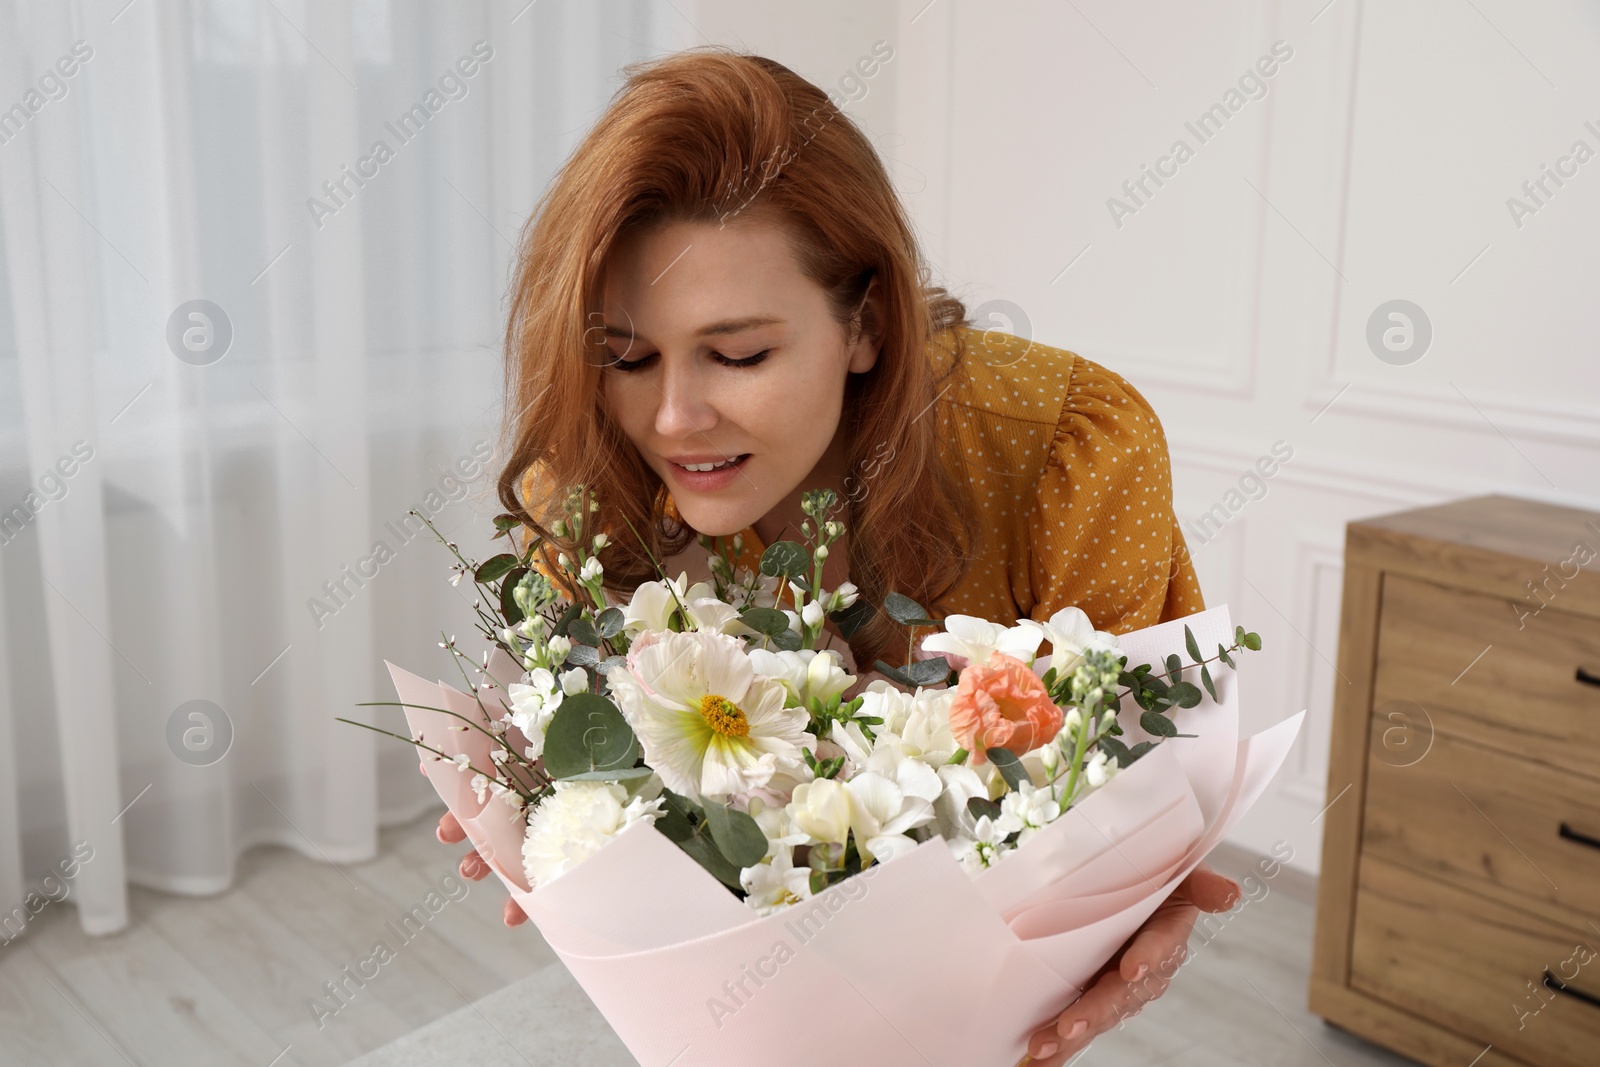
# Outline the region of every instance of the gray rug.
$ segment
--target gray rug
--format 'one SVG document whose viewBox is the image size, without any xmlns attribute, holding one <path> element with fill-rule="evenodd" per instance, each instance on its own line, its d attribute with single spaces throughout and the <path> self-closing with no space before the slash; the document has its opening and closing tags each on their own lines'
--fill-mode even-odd
<svg viewBox="0 0 1600 1067">
<path fill-rule="evenodd" d="M 636 1063 L 580 988 L 561 965 L 551 965 L 350 1063 L 346 1067 L 441 1067 L 466 1063 L 479 1067 L 542 1067 L 559 1064 L 563 1067 L 635 1067 Z"/>
</svg>

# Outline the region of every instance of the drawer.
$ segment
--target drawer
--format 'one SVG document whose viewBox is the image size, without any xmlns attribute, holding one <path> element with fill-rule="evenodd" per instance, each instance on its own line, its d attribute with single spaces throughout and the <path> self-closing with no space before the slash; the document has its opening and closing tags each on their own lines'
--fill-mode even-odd
<svg viewBox="0 0 1600 1067">
<path fill-rule="evenodd" d="M 1387 757 L 1381 736 L 1395 727 L 1380 715 L 1372 720 L 1373 756 L 1369 761 L 1362 831 L 1363 853 L 1447 881 L 1520 910 L 1529 910 L 1578 931 L 1590 930 L 1590 921 L 1600 924 L 1600 781 L 1546 767 L 1437 731 L 1426 752 L 1411 752 L 1399 765 Z"/>
<path fill-rule="evenodd" d="M 1600 933 L 1579 934 L 1368 855 L 1361 860 L 1351 957 L 1350 986 L 1407 1012 L 1488 1044 L 1501 1052 L 1544 1067 L 1595 1067 L 1600 1043 Z M 1547 971 L 1553 982 L 1566 978 L 1563 991 L 1545 981 Z"/>
<path fill-rule="evenodd" d="M 1384 576 L 1372 709 L 1378 714 L 1420 706 L 1427 716 L 1421 724 L 1541 763 L 1600 780 L 1600 684 L 1585 683 L 1584 677 L 1600 682 L 1600 620 L 1545 608 L 1536 615 L 1517 616 L 1528 606 L 1390 573 Z"/>
</svg>

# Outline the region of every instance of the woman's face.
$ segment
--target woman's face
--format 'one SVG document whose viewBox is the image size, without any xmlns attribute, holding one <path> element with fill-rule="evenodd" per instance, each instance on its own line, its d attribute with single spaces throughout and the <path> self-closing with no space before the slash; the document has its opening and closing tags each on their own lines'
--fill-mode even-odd
<svg viewBox="0 0 1600 1067">
<path fill-rule="evenodd" d="M 876 361 L 880 341 L 868 334 L 848 345 L 846 329 L 831 316 L 823 290 L 802 274 L 781 224 L 748 217 L 727 225 L 675 222 L 624 235 L 607 262 L 603 313 L 607 348 L 602 394 L 605 409 L 667 486 L 684 520 L 699 533 L 715 536 L 739 532 L 806 489 L 842 479 L 845 448 L 839 432 L 847 374 L 868 371 Z M 689 470 L 712 463 L 729 465 L 707 472 Z"/>
</svg>

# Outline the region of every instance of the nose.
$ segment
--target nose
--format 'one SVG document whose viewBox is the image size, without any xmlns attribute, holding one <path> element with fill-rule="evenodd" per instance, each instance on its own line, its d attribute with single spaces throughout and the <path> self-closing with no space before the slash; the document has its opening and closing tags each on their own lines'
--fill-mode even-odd
<svg viewBox="0 0 1600 1067">
<path fill-rule="evenodd" d="M 680 438 L 705 433 L 713 428 L 718 420 L 718 414 L 705 389 L 697 368 L 684 361 L 667 360 L 664 356 L 661 361 L 664 367 L 660 382 L 661 394 L 655 424 L 656 432 L 664 438 Z"/>
</svg>

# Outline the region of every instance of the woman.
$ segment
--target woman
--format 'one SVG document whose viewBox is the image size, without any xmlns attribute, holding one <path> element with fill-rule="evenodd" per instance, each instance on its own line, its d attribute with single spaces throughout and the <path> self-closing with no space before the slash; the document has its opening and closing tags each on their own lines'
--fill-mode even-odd
<svg viewBox="0 0 1600 1067">
<path fill-rule="evenodd" d="M 711 47 L 628 68 L 630 79 L 546 192 L 522 239 L 507 332 L 510 457 L 498 485 L 505 508 L 556 547 L 565 543 L 551 528 L 564 485 L 591 486 L 602 507 L 592 528 L 615 532 L 602 556 L 607 584 L 622 596 L 656 574 L 651 558 L 692 567 L 698 535 L 740 535 L 746 560 L 802 523 L 801 491 L 830 486 L 846 504 L 846 534 L 824 562 L 824 587 L 852 581 L 867 604 L 897 590 L 942 615 L 962 612 L 1008 623 L 1078 605 L 1100 629 L 1122 633 L 1204 608 L 1171 508 L 1169 462 L 1161 429 L 1148 403 L 1123 379 L 1069 352 L 967 327 L 961 302 L 928 284 L 910 224 L 870 143 L 819 89 L 773 61 Z M 1226 910 L 1237 897 L 1237 884 L 1200 866 L 1074 1004 L 1028 1042 L 1035 1063 L 1058 1064 L 1165 989 L 1199 911 Z M 847 663 L 904 662 L 914 634 L 875 611 L 849 634 Z M 461 862 L 464 876 L 480 879 L 489 869 L 474 851 Z M 449 814 L 438 831 L 446 843 L 465 837 Z M 508 899 L 507 924 L 526 919 Z"/>
</svg>

